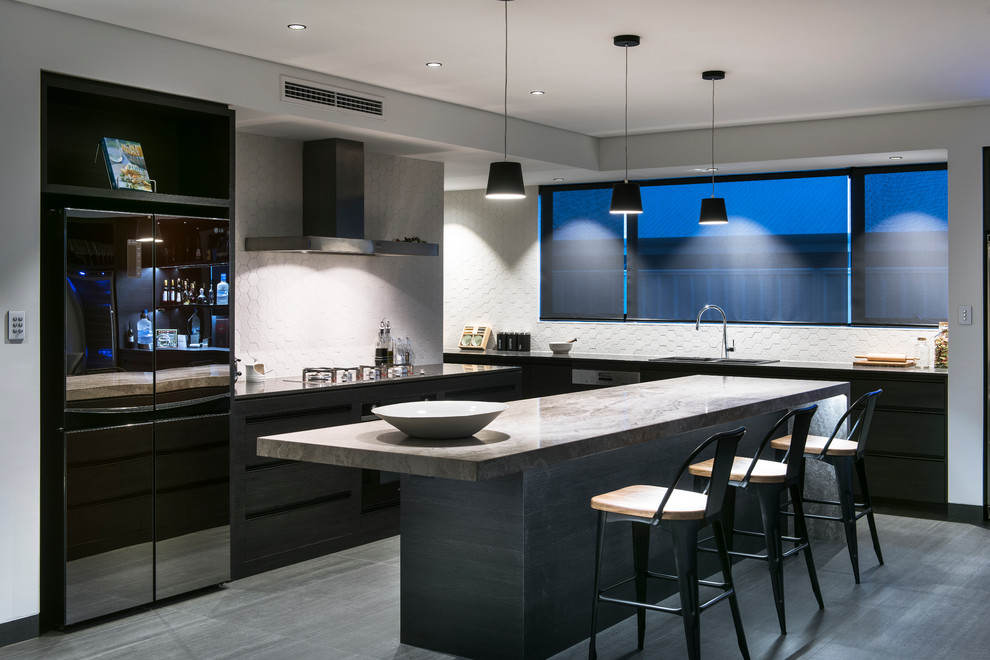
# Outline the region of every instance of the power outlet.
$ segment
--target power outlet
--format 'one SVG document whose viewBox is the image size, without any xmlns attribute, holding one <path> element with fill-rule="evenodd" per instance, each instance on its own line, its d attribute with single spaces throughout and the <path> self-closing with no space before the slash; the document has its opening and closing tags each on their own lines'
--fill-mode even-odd
<svg viewBox="0 0 990 660">
<path fill-rule="evenodd" d="M 7 337 L 9 341 L 21 341 L 25 339 L 26 335 L 26 311 L 8 311 L 7 318 Z"/>
<path fill-rule="evenodd" d="M 972 305 L 960 305 L 958 309 L 958 325 L 969 325 L 973 323 L 972 318 Z"/>
</svg>

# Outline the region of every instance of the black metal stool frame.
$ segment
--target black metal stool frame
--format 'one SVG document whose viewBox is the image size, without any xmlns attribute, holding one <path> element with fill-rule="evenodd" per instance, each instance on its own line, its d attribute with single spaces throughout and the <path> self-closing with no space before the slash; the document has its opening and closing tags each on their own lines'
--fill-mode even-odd
<svg viewBox="0 0 990 660">
<path fill-rule="evenodd" d="M 740 428 L 711 436 L 695 449 L 679 469 L 651 519 L 599 511 L 598 519 L 591 630 L 589 656 L 591 660 L 597 658 L 596 645 L 598 602 L 607 602 L 637 608 L 637 633 L 638 649 L 643 649 L 645 634 L 645 611 L 649 610 L 676 614 L 682 617 L 690 660 L 700 660 L 700 613 L 725 598 L 729 600 L 738 643 L 743 658 L 750 659 L 731 573 L 731 565 L 721 518 L 721 510 L 736 449 L 746 429 Z M 663 520 L 663 511 L 676 486 L 694 461 L 711 443 L 717 443 L 712 476 L 708 488 L 706 506 L 703 518 L 694 520 Z M 634 575 L 601 589 L 600 582 L 606 525 L 612 522 L 632 522 Z M 648 570 L 650 528 L 658 526 L 671 533 L 678 576 Z M 697 556 L 698 532 L 708 525 L 712 525 L 723 577 L 723 582 L 699 580 Z M 681 607 L 673 608 L 646 602 L 648 577 L 678 581 Z M 603 594 L 634 580 L 637 601 L 608 597 Z M 723 589 L 721 593 L 702 604 L 699 595 L 699 585 Z"/>
<path fill-rule="evenodd" d="M 758 559 L 768 562 L 772 588 L 781 634 L 786 634 L 786 621 L 784 605 L 783 564 L 785 559 L 803 551 L 813 591 L 820 609 L 825 608 L 815 566 L 801 498 L 803 493 L 805 460 L 803 454 L 812 418 L 817 410 L 817 404 L 788 412 L 767 432 L 741 481 L 731 481 L 723 510 L 730 556 Z M 797 459 L 792 459 L 788 453 L 782 461 L 787 465 L 783 482 L 765 483 L 751 481 L 753 471 L 770 442 L 793 419 L 791 447 Z M 734 528 L 735 493 L 737 488 L 754 492 L 758 496 L 763 532 Z M 749 553 L 732 550 L 734 535 L 764 538 L 765 554 Z M 788 492 L 794 508 L 794 536 L 785 535 L 781 526 L 781 494 Z M 699 549 L 709 552 L 717 552 L 715 548 L 699 545 Z M 783 542 L 794 543 L 793 547 L 783 552 Z M 702 540 L 702 544 L 708 542 L 711 538 Z"/>
<path fill-rule="evenodd" d="M 860 572 L 856 523 L 863 515 L 867 517 L 873 545 L 879 564 L 884 565 L 865 469 L 865 451 L 873 414 L 878 399 L 882 391 L 878 389 L 863 395 L 852 404 L 838 421 L 820 453 L 810 457 L 830 463 L 835 469 L 839 500 L 821 500 L 804 497 L 804 502 L 836 506 L 840 508 L 841 515 L 805 514 L 806 518 L 843 522 L 848 550 L 856 584 L 860 584 Z M 854 456 L 828 456 L 827 451 L 847 421 L 858 412 L 846 439 L 856 438 L 857 448 Z M 858 479 L 864 502 L 855 503 L 853 477 L 854 470 Z M 790 511 L 784 511 L 784 515 L 795 515 Z"/>
</svg>

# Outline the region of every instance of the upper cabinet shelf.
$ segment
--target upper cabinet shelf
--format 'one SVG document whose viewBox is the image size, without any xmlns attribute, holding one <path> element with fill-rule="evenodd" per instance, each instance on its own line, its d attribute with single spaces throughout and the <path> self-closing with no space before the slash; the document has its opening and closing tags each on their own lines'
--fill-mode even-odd
<svg viewBox="0 0 990 660">
<path fill-rule="evenodd" d="M 42 192 L 73 196 L 144 202 L 155 202 L 227 208 L 232 205 L 233 165 L 231 156 L 233 141 L 233 111 L 224 105 L 132 88 L 46 73 L 42 84 Z M 155 180 L 155 192 L 111 188 L 104 158 L 98 146 L 104 136 L 141 143 L 150 179 Z"/>
</svg>

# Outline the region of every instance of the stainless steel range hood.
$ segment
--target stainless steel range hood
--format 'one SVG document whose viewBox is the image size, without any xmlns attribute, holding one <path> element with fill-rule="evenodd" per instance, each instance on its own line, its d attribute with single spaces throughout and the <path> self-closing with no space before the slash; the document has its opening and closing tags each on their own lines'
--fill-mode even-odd
<svg viewBox="0 0 990 660">
<path fill-rule="evenodd" d="M 368 239 L 364 237 L 364 151 L 362 143 L 343 139 L 326 139 L 306 142 L 303 149 L 303 234 L 298 236 L 246 237 L 245 251 L 269 251 L 303 253 L 351 254 L 394 256 L 438 256 L 438 244 Z"/>
</svg>

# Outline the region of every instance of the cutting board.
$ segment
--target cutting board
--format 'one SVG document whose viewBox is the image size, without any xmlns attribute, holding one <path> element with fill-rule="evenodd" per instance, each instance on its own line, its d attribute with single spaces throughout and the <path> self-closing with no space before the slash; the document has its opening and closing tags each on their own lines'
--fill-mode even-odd
<svg viewBox="0 0 990 660">
<path fill-rule="evenodd" d="M 854 360 L 853 364 L 860 366 L 874 366 L 897 367 L 913 367 L 916 362 L 913 358 L 911 358 L 901 361 L 863 360 Z"/>
</svg>

